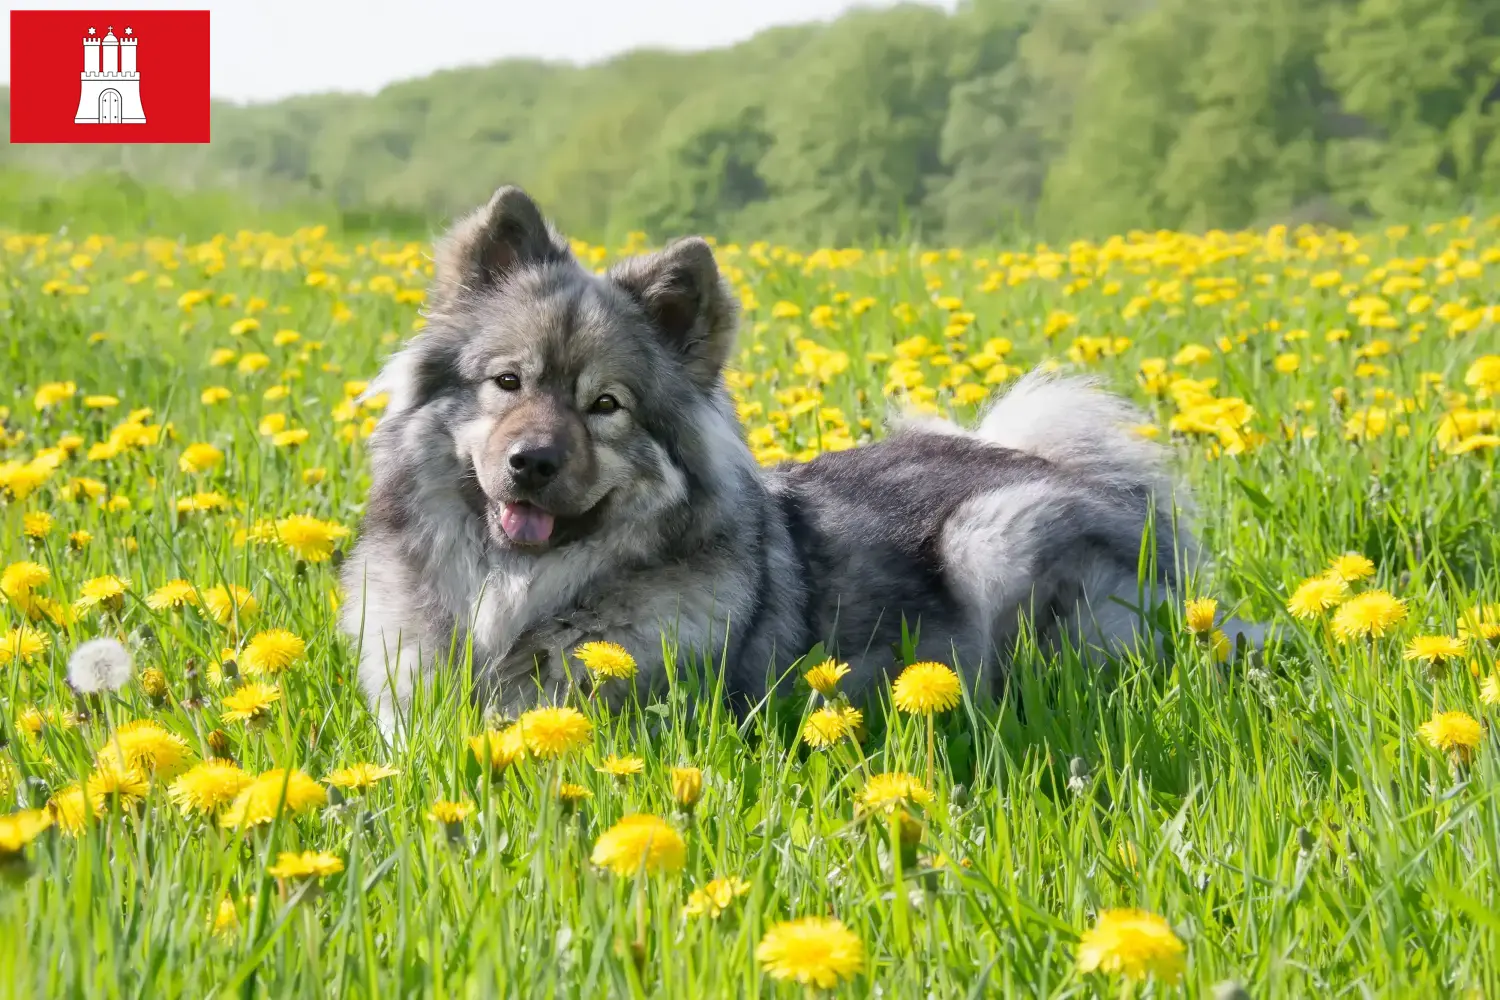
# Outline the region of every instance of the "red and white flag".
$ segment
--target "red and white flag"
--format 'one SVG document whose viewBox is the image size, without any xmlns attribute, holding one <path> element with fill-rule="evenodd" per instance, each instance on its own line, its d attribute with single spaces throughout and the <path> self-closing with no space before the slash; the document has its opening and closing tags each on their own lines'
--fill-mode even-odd
<svg viewBox="0 0 1500 1000">
<path fill-rule="evenodd" d="M 210 140 L 209 11 L 49 11 L 15 10 L 11 11 L 11 143 L 205 143 Z"/>
</svg>

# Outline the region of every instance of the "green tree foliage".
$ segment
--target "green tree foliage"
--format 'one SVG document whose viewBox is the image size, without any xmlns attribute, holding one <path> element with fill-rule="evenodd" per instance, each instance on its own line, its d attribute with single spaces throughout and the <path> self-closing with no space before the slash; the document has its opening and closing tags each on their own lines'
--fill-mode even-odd
<svg viewBox="0 0 1500 1000">
<path fill-rule="evenodd" d="M 1320 65 L 1331 86 L 1340 94 L 1344 111 L 1360 117 L 1367 127 L 1330 145 L 1329 176 L 1336 190 L 1352 204 L 1382 214 L 1450 204 L 1461 198 L 1500 193 L 1500 149 L 1495 142 L 1500 121 L 1500 5 L 1490 0 L 1362 0 L 1335 9 L 1329 24 Z"/>
<path fill-rule="evenodd" d="M 500 181 L 529 186 L 568 231 L 598 240 L 640 228 L 656 239 L 698 231 L 729 237 L 851 244 L 913 236 L 932 242 L 975 243 L 1024 232 L 1059 237 L 1161 227 L 1200 229 L 1307 220 L 1336 221 L 1462 207 L 1500 195 L 1500 5 L 1493 0 L 968 0 L 952 12 L 912 4 L 855 12 L 827 24 L 772 29 L 734 47 L 699 53 L 640 51 L 588 67 L 515 59 L 394 84 L 374 95 L 317 94 L 259 106 L 214 105 L 212 143 L 206 146 L 7 146 L 0 164 L 51 178 L 106 170 L 175 189 L 231 190 L 264 206 L 319 205 L 323 217 L 390 221 L 430 229 L 481 200 Z M 0 89 L 0 117 L 9 118 L 9 93 Z"/>
<path fill-rule="evenodd" d="M 843 20 L 840 31 L 823 33 L 806 48 L 767 113 L 772 143 L 760 166 L 770 190 L 769 201 L 754 217 L 773 235 L 792 235 L 799 231 L 826 242 L 849 242 L 892 231 L 897 225 L 918 228 L 923 224 L 924 195 L 931 178 L 941 170 L 937 146 L 952 85 L 950 63 L 955 51 L 952 22 L 942 11 L 912 5 L 882 12 L 859 12 Z"/>
</svg>

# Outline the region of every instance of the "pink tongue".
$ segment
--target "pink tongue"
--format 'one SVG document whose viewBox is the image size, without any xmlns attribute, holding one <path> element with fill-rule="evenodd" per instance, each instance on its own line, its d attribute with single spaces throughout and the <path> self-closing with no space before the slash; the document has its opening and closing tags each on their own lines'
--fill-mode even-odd
<svg viewBox="0 0 1500 1000">
<path fill-rule="evenodd" d="M 504 506 L 500 520 L 501 527 L 508 537 L 515 541 L 526 543 L 538 543 L 547 541 L 552 532 L 554 524 L 553 515 L 530 504 L 524 503 L 511 503 Z"/>
</svg>

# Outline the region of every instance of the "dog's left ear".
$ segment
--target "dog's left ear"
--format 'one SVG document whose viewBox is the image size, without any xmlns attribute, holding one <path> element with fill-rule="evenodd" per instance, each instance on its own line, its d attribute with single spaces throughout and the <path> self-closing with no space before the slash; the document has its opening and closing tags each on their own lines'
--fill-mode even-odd
<svg viewBox="0 0 1500 1000">
<path fill-rule="evenodd" d="M 708 387 L 716 383 L 733 346 L 737 316 L 737 299 L 718 269 L 711 248 L 702 238 L 692 237 L 675 242 L 656 254 L 624 261 L 611 269 L 607 277 L 636 300 L 667 346 L 676 352 L 698 384 Z"/>
</svg>

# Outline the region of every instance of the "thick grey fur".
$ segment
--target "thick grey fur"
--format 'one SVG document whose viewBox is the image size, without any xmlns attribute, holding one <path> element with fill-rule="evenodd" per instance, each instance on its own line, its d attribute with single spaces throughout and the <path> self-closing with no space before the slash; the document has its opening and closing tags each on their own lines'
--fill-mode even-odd
<svg viewBox="0 0 1500 1000">
<path fill-rule="evenodd" d="M 524 192 L 502 187 L 488 204 L 457 224 L 438 247 L 428 325 L 385 365 L 371 389 L 391 398 L 370 445 L 374 479 L 357 544 L 344 570 L 343 628 L 359 645 L 361 684 L 387 731 L 396 727 L 418 677 L 456 648 L 472 660 L 478 696 L 508 712 L 562 697 L 581 672 L 569 654 L 582 641 L 615 641 L 635 655 L 646 688 L 664 680 L 664 634 L 679 655 L 724 664 L 730 692 L 753 699 L 818 641 L 854 668 L 845 686 L 855 695 L 896 666 L 903 621 L 920 636 L 919 656 L 958 663 L 975 685 L 1000 674 L 1026 618 L 1043 641 L 1116 651 L 1141 635 L 1139 604 L 1167 597 L 1192 559 L 1191 535 L 1176 512 L 1161 449 L 1129 430 L 1140 415 L 1088 379 L 1029 374 L 994 403 L 975 430 L 929 419 L 900 425 L 882 442 L 766 471 L 746 447 L 721 371 L 735 340 L 736 302 L 704 240 L 686 239 L 597 275 L 580 265 Z M 505 467 L 509 451 L 544 438 L 565 454 L 557 477 L 540 491 L 520 491 Z M 557 515 L 553 541 L 541 549 L 511 543 L 498 524 L 504 503 L 531 501 Z M 1146 588 L 1138 575 L 1145 537 L 1155 538 Z M 605 393 L 621 404 L 613 413 L 589 411 Z M 500 374 L 516 375 L 521 391 L 499 388 Z"/>
</svg>

